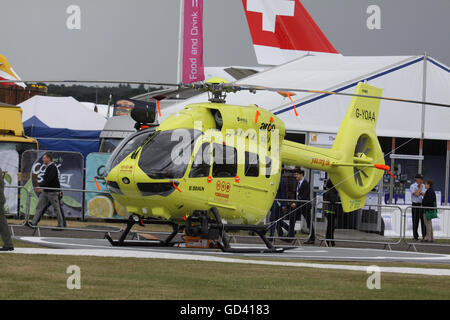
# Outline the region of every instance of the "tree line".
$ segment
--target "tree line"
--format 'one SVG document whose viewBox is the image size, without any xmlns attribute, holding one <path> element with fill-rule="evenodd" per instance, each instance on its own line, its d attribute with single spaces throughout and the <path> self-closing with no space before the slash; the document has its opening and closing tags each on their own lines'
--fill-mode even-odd
<svg viewBox="0 0 450 320">
<path fill-rule="evenodd" d="M 162 89 L 162 87 L 147 87 L 142 84 L 138 86 L 134 87 L 129 84 L 120 84 L 117 86 L 102 86 L 68 85 L 63 84 L 59 85 L 52 84 L 46 85 L 48 89 L 47 96 L 71 96 L 81 102 L 92 102 L 98 104 L 108 104 L 108 103 L 112 94 L 112 103 L 115 98 L 130 98 L 140 94 Z"/>
</svg>

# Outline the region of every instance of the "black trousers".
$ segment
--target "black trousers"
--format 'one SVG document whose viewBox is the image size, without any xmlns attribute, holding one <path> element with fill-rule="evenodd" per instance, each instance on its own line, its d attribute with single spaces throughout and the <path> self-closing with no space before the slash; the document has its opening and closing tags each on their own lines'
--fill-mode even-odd
<svg viewBox="0 0 450 320">
<path fill-rule="evenodd" d="M 420 203 L 412 203 L 413 206 L 412 211 L 412 219 L 413 235 L 414 239 L 418 240 L 419 238 L 418 229 L 419 223 L 420 221 L 421 229 L 421 233 L 423 238 L 425 238 L 426 234 L 426 228 L 423 217 L 424 211 L 422 208 L 413 208 L 416 207 L 420 207 L 423 205 Z"/>
<path fill-rule="evenodd" d="M 270 215 L 269 220 L 271 224 L 270 229 L 269 228 L 270 237 L 273 237 L 275 233 L 275 229 L 277 232 L 279 237 L 283 237 L 284 235 L 283 228 L 288 231 L 289 227 L 287 224 L 284 220 L 279 218 L 288 213 L 287 210 L 284 214 L 281 208 L 276 201 L 275 201 L 272 206 Z M 272 224 L 275 220 L 277 222 L 273 224 Z"/>
<path fill-rule="evenodd" d="M 307 223 L 307 225 L 310 230 L 310 235 L 309 240 L 315 241 L 315 235 L 314 226 L 311 219 L 311 209 L 307 208 L 300 208 L 300 215 L 304 217 Z M 297 214 L 297 212 L 291 212 L 289 222 L 289 230 L 288 237 L 295 237 L 295 225 Z"/>
<path fill-rule="evenodd" d="M 336 213 L 325 213 L 325 216 L 327 220 L 327 226 L 326 235 L 326 239 L 334 239 L 334 233 L 336 225 Z M 328 245 L 335 246 L 335 242 L 333 241 L 327 241 L 327 243 Z"/>
</svg>

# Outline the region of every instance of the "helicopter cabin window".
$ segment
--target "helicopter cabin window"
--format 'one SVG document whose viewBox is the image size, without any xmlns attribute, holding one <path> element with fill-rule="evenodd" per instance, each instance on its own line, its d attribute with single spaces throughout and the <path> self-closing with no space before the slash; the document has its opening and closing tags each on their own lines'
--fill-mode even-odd
<svg viewBox="0 0 450 320">
<path fill-rule="evenodd" d="M 246 150 L 245 155 L 245 176 L 254 177 L 258 177 L 259 175 L 259 158 L 257 154 L 248 152 Z"/>
<path fill-rule="evenodd" d="M 113 152 L 106 166 L 105 177 L 109 172 L 113 168 L 123 160 L 131 153 L 144 143 L 145 140 L 151 136 L 154 132 L 140 132 L 133 134 L 123 140 L 122 141 Z"/>
<path fill-rule="evenodd" d="M 202 145 L 197 152 L 197 153 L 194 159 L 189 176 L 190 178 L 201 177 L 208 177 L 210 171 L 211 163 L 210 144 L 208 143 L 203 143 Z"/>
<path fill-rule="evenodd" d="M 213 155 L 214 159 L 213 168 L 213 174 L 212 172 L 213 177 L 221 177 L 223 178 L 230 177 L 234 178 L 237 174 L 237 152 L 235 148 L 226 146 L 221 144 L 213 143 Z"/>
<path fill-rule="evenodd" d="M 271 175 L 272 166 L 272 162 L 271 158 L 267 157 L 266 158 L 266 166 L 265 164 L 266 170 L 266 178 L 269 178 Z"/>
<path fill-rule="evenodd" d="M 197 130 L 176 129 L 178 130 L 161 131 L 145 144 L 141 153 L 138 164 L 141 169 L 152 179 L 174 179 L 183 177 L 191 158 L 193 147 L 197 139 L 202 133 Z"/>
</svg>

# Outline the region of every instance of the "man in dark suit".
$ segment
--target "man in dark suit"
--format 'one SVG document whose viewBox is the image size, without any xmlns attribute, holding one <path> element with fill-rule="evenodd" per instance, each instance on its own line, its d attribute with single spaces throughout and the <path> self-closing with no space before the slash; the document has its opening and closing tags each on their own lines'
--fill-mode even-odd
<svg viewBox="0 0 450 320">
<path fill-rule="evenodd" d="M 283 237 L 283 228 L 287 230 L 290 228 L 282 218 L 283 216 L 287 214 L 287 203 L 284 201 L 280 201 L 277 199 L 287 199 L 287 184 L 286 179 L 283 174 L 284 174 L 284 168 L 282 170 L 279 187 L 276 196 L 276 198 L 272 206 L 270 216 L 270 221 L 271 225 L 269 230 L 270 234 L 270 237 L 273 237 L 276 229 L 279 237 Z"/>
<path fill-rule="evenodd" d="M 296 200 L 304 200 L 301 202 L 295 202 L 291 204 L 291 209 L 293 210 L 297 209 L 298 217 L 303 216 L 307 223 L 307 225 L 310 230 L 310 235 L 309 239 L 304 244 L 315 244 L 315 234 L 314 227 L 311 220 L 311 208 L 312 208 L 310 200 L 310 187 L 309 183 L 305 178 L 305 171 L 299 168 L 295 168 L 295 177 L 298 182 L 296 190 Z M 294 237 L 295 233 L 294 228 L 297 214 L 293 213 L 290 218 L 290 224 L 289 237 Z"/>
<path fill-rule="evenodd" d="M 54 211 L 57 215 L 58 223 L 58 227 L 62 228 L 66 226 L 65 219 L 61 211 L 59 200 L 59 191 L 54 189 L 60 189 L 59 174 L 56 164 L 53 161 L 52 155 L 49 153 L 45 153 L 42 158 L 45 169 L 43 180 L 35 191 L 39 193 L 39 198 L 38 203 L 36 209 L 36 213 L 32 222 L 28 222 L 27 225 L 31 227 L 35 227 L 39 222 L 44 212 L 49 204 L 53 207 Z M 53 188 L 48 190 L 43 188 Z"/>
</svg>

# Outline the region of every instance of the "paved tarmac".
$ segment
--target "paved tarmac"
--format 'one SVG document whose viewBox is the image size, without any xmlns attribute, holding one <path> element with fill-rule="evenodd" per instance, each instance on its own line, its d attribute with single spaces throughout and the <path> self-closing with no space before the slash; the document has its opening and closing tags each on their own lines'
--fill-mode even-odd
<svg viewBox="0 0 450 320">
<path fill-rule="evenodd" d="M 334 248 L 310 246 L 299 247 L 275 254 L 259 253 L 246 254 L 242 253 L 226 253 L 216 249 L 199 249 L 185 248 L 183 244 L 178 247 L 163 248 L 147 247 L 112 247 L 108 241 L 104 239 L 69 238 L 55 237 L 40 237 L 16 236 L 14 239 L 39 245 L 45 247 L 57 249 L 113 250 L 126 251 L 139 253 L 150 252 L 162 254 L 175 254 L 205 256 L 242 257 L 273 259 L 306 260 L 350 262 L 360 261 L 363 262 L 400 262 L 441 264 L 450 265 L 450 254 L 421 253 L 404 251 L 384 250 L 365 248 Z M 264 248 L 259 244 L 240 244 L 232 244 L 232 247 L 239 248 Z"/>
</svg>

